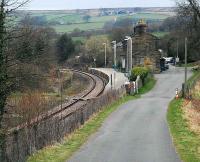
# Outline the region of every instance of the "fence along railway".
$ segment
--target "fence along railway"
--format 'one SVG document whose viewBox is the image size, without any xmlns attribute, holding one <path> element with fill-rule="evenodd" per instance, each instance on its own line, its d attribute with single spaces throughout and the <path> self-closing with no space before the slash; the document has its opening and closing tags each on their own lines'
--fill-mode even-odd
<svg viewBox="0 0 200 162">
<path fill-rule="evenodd" d="M 113 90 L 103 93 L 105 88 L 109 81 L 109 76 L 103 73 L 96 70 L 92 69 L 89 73 L 73 70 L 74 73 L 77 73 L 86 77 L 90 80 L 90 84 L 88 89 L 79 95 L 70 100 L 69 102 L 57 107 L 52 110 L 40 115 L 29 122 L 20 125 L 14 128 L 10 129 L 7 135 L 5 143 L 6 143 L 6 162 L 17 162 L 15 161 L 25 162 L 28 156 L 32 154 L 36 151 L 46 146 L 54 144 L 55 142 L 59 142 L 67 135 L 74 131 L 82 125 L 95 113 L 103 109 L 107 105 L 111 103 L 125 94 L 125 88 L 123 87 L 118 90 Z"/>
<path fill-rule="evenodd" d="M 8 133 L 12 133 L 14 131 L 22 129 L 28 126 L 31 126 L 45 120 L 50 119 L 48 118 L 59 117 L 64 118 L 68 116 L 69 114 L 74 112 L 75 111 L 86 102 L 91 99 L 99 96 L 102 94 L 108 82 L 109 77 L 105 78 L 102 77 L 94 73 L 96 72 L 92 71 L 91 72 L 92 74 L 84 72 L 77 70 L 69 69 L 74 73 L 76 73 L 83 76 L 88 78 L 90 84 L 88 88 L 83 92 L 77 96 L 73 97 L 70 101 L 66 103 L 62 103 L 61 105 L 54 108 L 54 109 L 40 115 L 36 117 L 30 121 L 20 125 L 14 128 L 10 129 Z"/>
</svg>

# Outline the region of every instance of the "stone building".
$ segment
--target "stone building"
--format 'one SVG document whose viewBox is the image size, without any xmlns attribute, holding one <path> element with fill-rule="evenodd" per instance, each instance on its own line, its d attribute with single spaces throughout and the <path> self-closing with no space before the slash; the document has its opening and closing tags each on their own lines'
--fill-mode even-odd
<svg viewBox="0 0 200 162">
<path fill-rule="evenodd" d="M 161 53 L 158 48 L 159 38 L 147 32 L 147 24 L 142 20 L 140 20 L 136 26 L 135 26 L 133 35 L 131 36 L 132 40 L 132 67 L 136 66 L 140 66 L 140 65 L 144 66 L 149 66 L 152 70 L 154 72 L 160 72 L 160 63 Z M 131 53 L 130 52 L 126 54 L 125 53 L 121 55 L 121 59 L 124 60 L 126 60 L 126 66 L 129 62 L 130 63 Z M 127 41 L 123 41 L 124 46 L 127 47 Z M 130 51 L 126 48 L 124 48 L 124 49 Z"/>
</svg>

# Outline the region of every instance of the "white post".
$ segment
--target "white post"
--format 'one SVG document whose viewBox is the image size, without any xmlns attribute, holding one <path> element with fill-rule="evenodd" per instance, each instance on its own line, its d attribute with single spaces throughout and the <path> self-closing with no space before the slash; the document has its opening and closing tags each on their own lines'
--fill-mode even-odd
<svg viewBox="0 0 200 162">
<path fill-rule="evenodd" d="M 132 55 L 133 51 L 132 42 L 132 38 L 130 36 L 126 36 L 126 39 L 125 39 L 127 42 L 127 56 L 128 54 L 127 59 L 127 71 L 130 75 L 132 69 L 133 63 L 133 61 L 132 58 L 133 60 Z"/>
</svg>

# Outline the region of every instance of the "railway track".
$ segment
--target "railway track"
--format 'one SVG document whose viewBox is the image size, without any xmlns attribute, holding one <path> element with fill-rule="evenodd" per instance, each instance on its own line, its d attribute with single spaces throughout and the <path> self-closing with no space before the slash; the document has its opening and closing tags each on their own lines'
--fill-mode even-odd
<svg viewBox="0 0 200 162">
<path fill-rule="evenodd" d="M 87 93 L 83 94 L 80 98 L 86 98 L 87 96 L 91 96 L 91 98 L 93 97 L 97 97 L 102 94 L 104 90 L 106 85 L 105 81 L 106 80 L 101 77 L 94 74 L 91 74 L 84 72 L 76 70 L 71 69 L 69 69 L 75 73 L 77 73 L 85 75 L 90 78 L 93 82 L 93 86 L 92 87 Z M 96 87 L 100 85 L 102 87 L 98 88 L 100 87 Z M 94 95 L 94 91 L 96 92 Z"/>
<path fill-rule="evenodd" d="M 88 77 L 89 80 L 90 78 L 90 83 L 91 83 L 90 87 L 87 91 L 77 98 L 72 99 L 71 101 L 67 103 L 63 103 L 61 107 L 61 105 L 56 107 L 56 108 L 38 116 L 27 123 L 27 122 L 9 130 L 9 134 L 10 133 L 14 131 L 22 129 L 28 126 L 31 126 L 38 123 L 51 118 L 56 117 L 60 117 L 60 119 L 66 118 L 68 116 L 72 113 L 74 112 L 81 107 L 83 107 L 87 102 L 89 100 L 96 97 L 100 96 L 103 92 L 105 88 L 106 84 L 106 83 L 105 79 L 101 77 L 94 74 L 91 74 L 76 70 L 70 69 L 73 73 L 77 73 L 84 76 Z"/>
</svg>

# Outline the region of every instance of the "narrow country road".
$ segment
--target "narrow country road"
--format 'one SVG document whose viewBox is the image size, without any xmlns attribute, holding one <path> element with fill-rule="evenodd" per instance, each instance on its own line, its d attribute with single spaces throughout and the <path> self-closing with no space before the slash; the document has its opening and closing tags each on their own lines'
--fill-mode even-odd
<svg viewBox="0 0 200 162">
<path fill-rule="evenodd" d="M 131 101 L 127 103 L 122 105 L 119 109 L 109 116 L 97 133 L 91 136 L 87 143 L 82 146 L 80 150 L 73 155 L 69 162 L 180 162 L 179 156 L 177 155 L 171 139 L 168 128 L 166 119 L 167 109 L 169 103 L 175 95 L 175 89 L 180 88 L 182 83 L 184 79 L 184 72 L 183 68 L 178 68 L 170 67 L 170 70 L 161 74 L 156 74 L 157 83 L 154 89 L 150 92 L 139 99 Z"/>
</svg>

